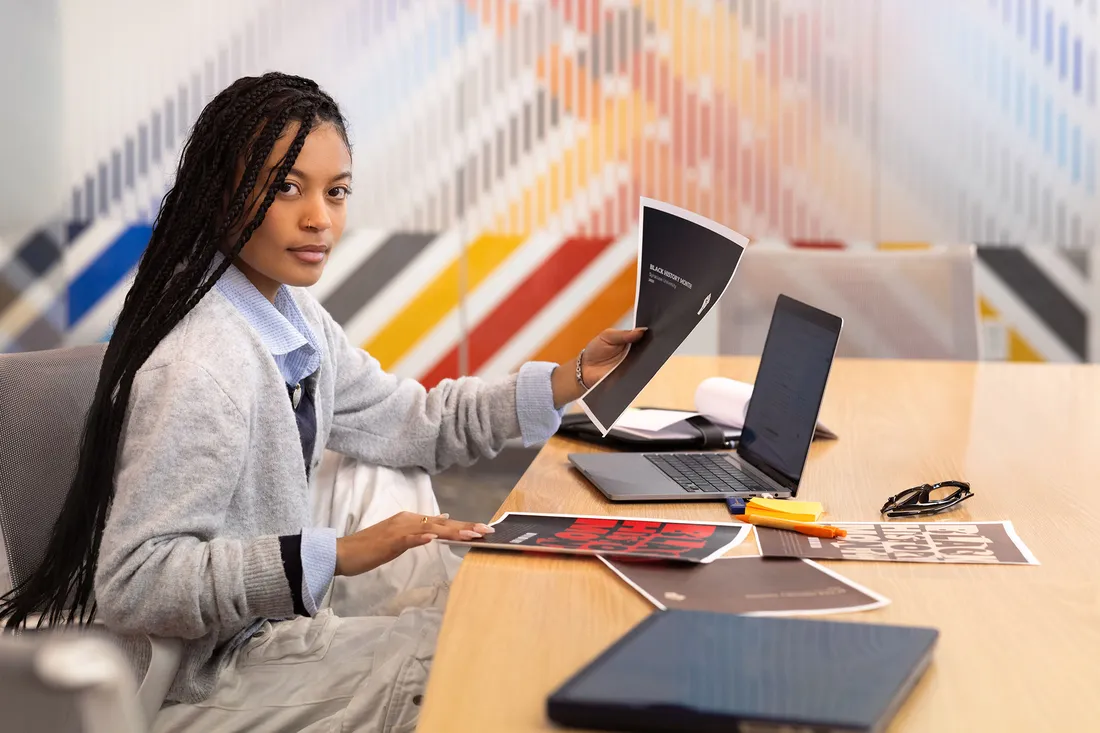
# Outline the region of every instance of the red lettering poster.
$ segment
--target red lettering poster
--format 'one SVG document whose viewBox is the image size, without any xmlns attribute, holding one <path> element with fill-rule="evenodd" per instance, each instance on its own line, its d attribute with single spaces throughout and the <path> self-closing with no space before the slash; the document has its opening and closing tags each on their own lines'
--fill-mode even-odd
<svg viewBox="0 0 1100 733">
<path fill-rule="evenodd" d="M 703 523 L 679 522 L 656 519 L 528 513 L 507 513 L 491 525 L 495 532 L 481 539 L 466 541 L 446 541 L 451 544 L 490 549 L 663 559 L 697 563 L 710 563 L 747 537 L 750 525 L 743 523 Z"/>
</svg>

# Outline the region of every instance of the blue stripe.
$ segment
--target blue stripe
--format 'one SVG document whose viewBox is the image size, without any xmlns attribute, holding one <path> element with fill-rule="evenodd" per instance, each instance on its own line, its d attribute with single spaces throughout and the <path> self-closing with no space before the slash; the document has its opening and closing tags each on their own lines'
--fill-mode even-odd
<svg viewBox="0 0 1100 733">
<path fill-rule="evenodd" d="M 1095 156 L 1095 143 L 1089 142 L 1086 164 L 1086 186 L 1089 194 L 1094 194 L 1096 189 Z"/>
<path fill-rule="evenodd" d="M 1048 9 L 1045 18 L 1045 61 L 1049 66 L 1053 60 L 1054 32 L 1053 27 L 1053 11 Z"/>
<path fill-rule="evenodd" d="M 1080 93 L 1082 86 L 1082 42 L 1080 38 L 1074 40 L 1073 59 L 1073 87 L 1076 94 Z"/>
<path fill-rule="evenodd" d="M 1058 58 L 1059 78 L 1066 79 L 1068 68 L 1068 26 L 1064 23 L 1059 26 L 1059 54 Z"/>
<path fill-rule="evenodd" d="M 1025 110 L 1026 82 L 1022 71 L 1017 69 L 1016 115 L 1016 125 L 1022 129 L 1025 127 Z"/>
<path fill-rule="evenodd" d="M 1052 101 L 1049 95 L 1045 101 L 1044 114 L 1044 121 L 1043 142 L 1044 152 L 1048 154 L 1052 153 L 1053 129 L 1053 124 Z"/>
<path fill-rule="evenodd" d="M 1040 27 L 1039 12 L 1039 4 L 1038 0 L 1032 0 L 1031 11 L 1031 47 L 1032 51 L 1038 51 L 1039 47 L 1039 31 Z"/>
<path fill-rule="evenodd" d="M 117 285 L 136 264 L 149 241 L 152 231 L 150 225 L 142 224 L 130 226 L 81 273 L 70 284 L 68 290 L 69 311 L 68 316 L 68 323 L 70 327 L 78 322 L 109 292 Z"/>
<path fill-rule="evenodd" d="M 1080 181 L 1081 175 L 1081 130 L 1080 126 L 1075 126 L 1072 131 L 1071 154 L 1071 171 L 1072 181 L 1075 185 Z"/>
<path fill-rule="evenodd" d="M 1030 118 L 1029 133 L 1032 140 L 1037 142 L 1038 138 L 1038 120 L 1039 106 L 1038 89 L 1036 84 L 1032 83 L 1030 90 L 1030 99 L 1029 103 L 1030 109 Z"/>
<path fill-rule="evenodd" d="M 1058 166 L 1063 169 L 1066 165 L 1067 153 L 1067 117 L 1064 112 L 1059 115 L 1058 123 L 1057 142 L 1057 152 Z"/>
<path fill-rule="evenodd" d="M 408 43 L 399 47 L 393 55 L 388 56 L 360 82 L 353 102 L 346 102 L 345 107 L 355 104 L 356 138 L 368 139 L 377 127 L 392 121 L 392 110 L 422 86 L 428 77 L 460 50 L 461 45 L 478 27 L 478 17 L 466 8 L 448 6 Z M 386 105 L 377 104 L 379 97 L 388 100 Z M 426 45 L 431 49 L 427 57 L 422 52 Z"/>
</svg>

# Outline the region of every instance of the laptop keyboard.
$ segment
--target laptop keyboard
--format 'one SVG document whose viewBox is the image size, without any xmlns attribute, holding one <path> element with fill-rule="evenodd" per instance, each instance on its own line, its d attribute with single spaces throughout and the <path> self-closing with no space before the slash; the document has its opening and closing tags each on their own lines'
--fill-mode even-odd
<svg viewBox="0 0 1100 733">
<path fill-rule="evenodd" d="M 765 492 L 774 493 L 775 489 L 761 483 L 738 469 L 720 455 L 710 454 L 670 454 L 646 454 L 645 458 L 662 471 L 686 491 L 694 493 L 715 493 L 732 491 L 745 492 Z"/>
</svg>

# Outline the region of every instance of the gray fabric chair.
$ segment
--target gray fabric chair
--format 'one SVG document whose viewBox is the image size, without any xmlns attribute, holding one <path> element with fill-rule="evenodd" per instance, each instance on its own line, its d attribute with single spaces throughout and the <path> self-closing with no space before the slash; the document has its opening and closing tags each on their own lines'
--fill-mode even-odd
<svg viewBox="0 0 1100 733">
<path fill-rule="evenodd" d="M 112 644 L 91 634 L 36 632 L 18 635 L 0 635 L 0 731 L 48 731 L 52 733 L 141 733 L 146 730 L 136 696 L 134 683 L 126 662 Z"/>
<path fill-rule="evenodd" d="M 76 469 L 84 421 L 93 397 L 105 348 L 103 344 L 73 348 L 0 355 L 0 490 L 0 542 L 7 557 L 6 564 L 11 584 L 18 584 L 35 570 L 44 556 L 50 534 L 66 498 Z M 149 653 L 143 669 L 133 670 L 140 680 L 138 698 L 148 721 L 159 709 L 178 668 L 181 648 L 180 641 L 148 637 Z"/>
<path fill-rule="evenodd" d="M 837 351 L 837 357 L 870 358 L 980 360 L 979 318 L 975 279 L 975 247 L 967 245 L 934 247 L 926 250 L 904 251 L 859 250 L 827 251 L 792 249 L 761 244 L 748 247 L 734 280 L 718 306 L 718 338 L 720 354 L 760 355 L 778 294 L 782 293 L 843 317 L 844 325 Z"/>
</svg>

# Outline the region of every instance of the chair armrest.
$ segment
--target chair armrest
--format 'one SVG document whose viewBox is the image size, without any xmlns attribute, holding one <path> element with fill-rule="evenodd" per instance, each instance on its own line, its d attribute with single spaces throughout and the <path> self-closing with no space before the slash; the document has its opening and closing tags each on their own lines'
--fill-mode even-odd
<svg viewBox="0 0 1100 733">
<path fill-rule="evenodd" d="M 145 715 L 147 723 L 151 726 L 159 710 L 163 704 L 168 691 L 177 673 L 182 655 L 182 640 L 147 636 L 151 646 L 151 652 L 147 670 L 138 690 L 138 701 Z"/>
<path fill-rule="evenodd" d="M 182 640 L 145 635 L 151 646 L 149 662 L 145 674 L 138 687 L 137 698 L 147 724 L 151 726 L 177 673 L 182 654 Z M 27 628 L 38 627 L 41 616 L 36 613 L 27 618 Z M 92 621 L 93 625 L 102 625 L 101 621 Z"/>
</svg>

